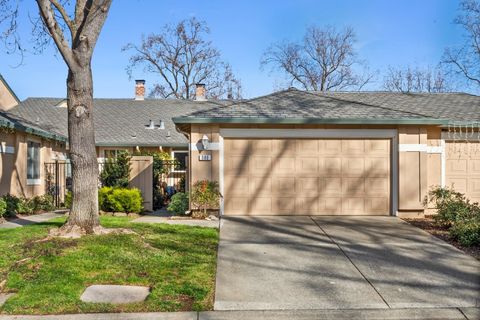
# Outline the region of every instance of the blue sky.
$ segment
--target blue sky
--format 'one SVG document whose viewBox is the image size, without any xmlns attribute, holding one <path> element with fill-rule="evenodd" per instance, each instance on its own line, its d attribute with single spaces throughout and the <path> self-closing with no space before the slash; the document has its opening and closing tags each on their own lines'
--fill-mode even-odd
<svg viewBox="0 0 480 320">
<path fill-rule="evenodd" d="M 115 0 L 96 49 L 93 64 L 95 97 L 133 97 L 134 79 L 129 79 L 125 71 L 128 62 L 129 54 L 120 50 L 127 43 L 140 41 L 141 35 L 159 31 L 163 25 L 193 16 L 206 21 L 211 30 L 210 39 L 221 52 L 224 59 L 229 62 L 242 81 L 244 97 L 252 97 L 269 93 L 273 90 L 276 82 L 283 79 L 282 75 L 260 70 L 260 59 L 264 51 L 271 43 L 282 40 L 300 40 L 309 25 L 331 25 L 341 28 L 348 25 L 353 27 L 357 34 L 358 40 L 356 47 L 360 57 L 368 62 L 372 70 L 385 70 L 389 65 L 396 66 L 412 65 L 417 66 L 435 66 L 440 59 L 445 47 L 459 43 L 462 39 L 462 30 L 453 24 L 459 1 L 451 0 L 255 0 L 228 1 L 214 0 L 209 1 L 147 0 Z M 44 96 L 62 97 L 66 95 L 66 67 L 59 56 L 54 57 L 54 51 L 51 47 L 41 55 L 27 55 L 21 66 L 16 67 L 20 57 L 0 51 L 0 71 L 20 98 Z M 149 87 L 155 82 L 155 76 L 138 71 L 133 74 L 133 78 L 145 78 Z M 28 19 L 20 20 L 23 31 L 23 40 L 28 42 L 30 25 Z M 369 86 L 370 90 L 381 89 L 381 75 L 377 82 Z M 33 14 L 36 9 L 30 1 L 22 1 Z"/>
</svg>

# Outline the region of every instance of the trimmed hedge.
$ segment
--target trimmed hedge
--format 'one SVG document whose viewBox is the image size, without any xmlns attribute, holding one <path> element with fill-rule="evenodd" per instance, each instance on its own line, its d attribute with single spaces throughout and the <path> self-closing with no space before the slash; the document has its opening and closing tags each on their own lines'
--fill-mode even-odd
<svg viewBox="0 0 480 320">
<path fill-rule="evenodd" d="M 0 198 L 0 218 L 3 218 L 6 214 L 7 205 L 6 201 L 2 198 Z"/>
<path fill-rule="evenodd" d="M 102 211 L 109 212 L 141 213 L 143 210 L 143 199 L 140 190 L 136 188 L 129 189 L 127 188 L 122 188 L 104 187 L 99 190 L 99 207 Z"/>
</svg>

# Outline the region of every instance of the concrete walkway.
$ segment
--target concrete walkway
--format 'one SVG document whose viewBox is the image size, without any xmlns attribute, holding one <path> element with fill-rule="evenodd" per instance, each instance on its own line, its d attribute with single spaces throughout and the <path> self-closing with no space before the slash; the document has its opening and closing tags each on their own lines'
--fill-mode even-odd
<svg viewBox="0 0 480 320">
<path fill-rule="evenodd" d="M 276 310 L 295 309 L 299 310 L 342 309 L 382 309 L 476 307 L 480 306 L 480 262 L 450 245 L 395 217 L 318 217 L 297 216 L 293 217 L 232 217 L 222 218 L 217 267 L 215 310 Z"/>
<path fill-rule="evenodd" d="M 23 216 L 13 219 L 12 219 L 0 224 L 0 229 L 5 229 L 18 228 L 26 225 L 30 225 L 38 223 L 46 222 L 51 219 L 64 216 L 65 212 L 50 212 L 39 214 L 32 215 L 28 216 Z"/>
<path fill-rule="evenodd" d="M 202 312 L 155 313 L 84 314 L 47 316 L 0 316 L 0 320 L 143 320 L 254 320 L 313 320 L 322 319 L 339 320 L 346 319 L 399 320 L 408 320 L 413 319 L 420 320 L 424 319 L 435 320 L 475 320 L 480 319 L 480 308 L 436 308 L 434 309 L 370 309 L 348 310 L 313 310 L 257 311 L 224 311 Z"/>
</svg>

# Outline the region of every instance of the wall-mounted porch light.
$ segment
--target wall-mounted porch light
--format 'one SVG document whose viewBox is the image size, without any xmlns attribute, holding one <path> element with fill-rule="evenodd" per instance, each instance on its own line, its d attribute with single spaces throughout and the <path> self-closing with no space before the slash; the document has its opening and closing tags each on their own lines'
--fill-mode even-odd
<svg viewBox="0 0 480 320">
<path fill-rule="evenodd" d="M 202 145 L 203 149 L 204 150 L 208 150 L 210 145 L 210 144 L 208 136 L 204 134 L 201 140 Z"/>
</svg>

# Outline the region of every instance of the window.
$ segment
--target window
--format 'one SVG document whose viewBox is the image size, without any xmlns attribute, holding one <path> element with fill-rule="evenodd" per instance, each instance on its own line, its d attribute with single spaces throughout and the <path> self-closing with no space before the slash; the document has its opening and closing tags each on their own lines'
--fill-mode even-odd
<svg viewBox="0 0 480 320">
<path fill-rule="evenodd" d="M 188 155 L 188 151 L 173 151 L 173 158 L 178 164 L 178 166 L 176 166 L 176 171 L 182 171 L 186 170 L 186 159 Z"/>
<path fill-rule="evenodd" d="M 29 141 L 27 145 L 27 184 L 40 184 L 40 143 L 34 142 Z"/>
<path fill-rule="evenodd" d="M 124 151 L 126 150 L 120 149 L 112 149 L 110 150 L 104 150 L 104 156 L 106 159 L 111 158 L 117 158 L 119 152 Z"/>
</svg>

